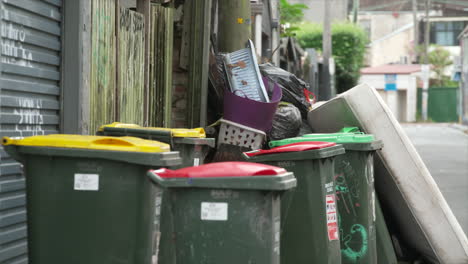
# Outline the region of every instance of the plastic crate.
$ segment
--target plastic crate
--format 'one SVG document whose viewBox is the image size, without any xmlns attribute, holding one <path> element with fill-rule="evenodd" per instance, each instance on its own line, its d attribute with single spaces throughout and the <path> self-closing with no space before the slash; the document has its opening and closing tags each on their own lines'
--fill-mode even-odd
<svg viewBox="0 0 468 264">
<path fill-rule="evenodd" d="M 218 137 L 218 146 L 221 144 L 227 144 L 246 147 L 253 149 L 261 149 L 267 135 L 262 131 L 233 122 L 225 119 L 221 119 L 220 122 L 221 122 L 220 129 Z"/>
</svg>

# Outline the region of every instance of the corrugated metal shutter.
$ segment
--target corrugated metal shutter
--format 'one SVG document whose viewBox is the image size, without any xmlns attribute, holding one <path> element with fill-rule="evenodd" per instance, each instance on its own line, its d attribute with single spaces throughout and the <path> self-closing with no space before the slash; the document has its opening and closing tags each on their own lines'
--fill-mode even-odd
<svg viewBox="0 0 468 264">
<path fill-rule="evenodd" d="M 1 51 L 0 74 L 0 135 L 13 137 L 57 133 L 59 129 L 59 113 L 61 45 L 61 0 L 0 0 L 1 22 Z M 21 171 L 20 165 L 7 156 L 1 147 L 0 149 L 0 263 L 27 263 L 27 258 L 25 192 L 25 183 Z"/>
</svg>

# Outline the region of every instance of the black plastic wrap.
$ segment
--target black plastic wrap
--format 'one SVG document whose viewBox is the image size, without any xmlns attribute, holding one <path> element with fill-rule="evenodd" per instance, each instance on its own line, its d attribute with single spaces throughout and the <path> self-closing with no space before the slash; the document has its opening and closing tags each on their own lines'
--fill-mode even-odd
<svg viewBox="0 0 468 264">
<path fill-rule="evenodd" d="M 270 140 L 278 140 L 292 137 L 296 137 L 298 135 L 302 125 L 302 121 L 301 114 L 298 108 L 291 104 L 287 104 L 281 103 L 278 107 L 275 113 L 272 125 L 272 128 L 268 134 Z"/>
<path fill-rule="evenodd" d="M 291 73 L 284 70 L 269 63 L 259 65 L 260 70 L 262 75 L 272 81 L 276 83 L 281 87 L 283 95 L 281 101 L 287 102 L 292 104 L 297 107 L 300 111 L 301 115 L 303 119 L 307 119 L 307 114 L 310 110 L 311 106 L 309 101 L 304 94 L 304 89 L 308 90 L 308 84 Z"/>
</svg>

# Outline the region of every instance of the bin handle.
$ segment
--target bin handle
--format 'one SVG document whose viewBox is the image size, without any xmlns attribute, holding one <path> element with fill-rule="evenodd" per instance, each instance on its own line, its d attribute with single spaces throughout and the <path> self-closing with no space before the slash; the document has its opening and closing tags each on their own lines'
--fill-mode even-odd
<svg viewBox="0 0 468 264">
<path fill-rule="evenodd" d="M 360 131 L 358 127 L 346 127 L 342 128 L 339 132 L 342 133 L 359 133 Z"/>
<path fill-rule="evenodd" d="M 165 185 L 165 181 L 162 177 L 155 173 L 157 172 L 153 170 L 151 170 L 147 172 L 147 176 L 149 177 L 152 182 L 158 185 L 164 186 Z"/>
<path fill-rule="evenodd" d="M 6 137 L 6 136 L 2 138 L 2 145 L 7 146 L 5 145 L 10 145 L 14 144 L 15 140 L 9 137 Z"/>
<path fill-rule="evenodd" d="M 121 146 L 126 146 L 131 147 L 135 146 L 133 143 L 126 140 L 124 140 L 120 138 L 110 137 L 106 137 L 108 138 L 103 138 L 97 139 L 93 141 L 92 142 L 93 145 L 102 145 Z"/>
</svg>

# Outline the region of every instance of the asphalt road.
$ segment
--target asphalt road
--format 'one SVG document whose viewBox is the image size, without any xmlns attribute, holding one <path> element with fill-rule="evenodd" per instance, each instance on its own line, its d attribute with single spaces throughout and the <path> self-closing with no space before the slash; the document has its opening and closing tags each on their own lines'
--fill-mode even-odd
<svg viewBox="0 0 468 264">
<path fill-rule="evenodd" d="M 405 130 L 415 146 L 439 187 L 445 198 L 466 234 L 468 235 L 468 132 L 463 129 L 457 128 L 449 124 L 402 124 Z"/>
</svg>

